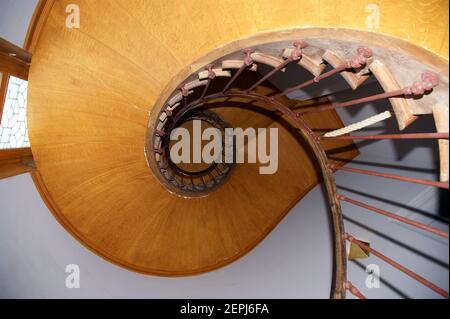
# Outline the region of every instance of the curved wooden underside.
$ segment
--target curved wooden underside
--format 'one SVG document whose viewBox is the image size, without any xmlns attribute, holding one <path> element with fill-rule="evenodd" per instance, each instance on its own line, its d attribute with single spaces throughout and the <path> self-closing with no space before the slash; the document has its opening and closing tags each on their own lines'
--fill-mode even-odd
<svg viewBox="0 0 450 319">
<path fill-rule="evenodd" d="M 223 105 L 225 120 L 235 126 L 279 126 L 279 171 L 274 175 L 259 175 L 256 165 L 239 165 L 230 180 L 219 190 L 204 198 L 185 199 L 170 194 L 153 176 L 145 161 L 144 146 L 149 113 L 162 92 L 170 92 L 189 72 L 219 57 L 206 54 L 222 45 L 263 31 L 291 28 L 308 24 L 328 26 L 333 23 L 321 21 L 321 13 L 316 17 L 288 1 L 259 1 L 255 4 L 229 1 L 186 1 L 174 3 L 162 1 L 56 1 L 36 44 L 29 79 L 29 103 L 28 125 L 33 154 L 38 168 L 35 178 L 56 218 L 81 242 L 98 254 L 117 264 L 139 272 L 163 275 L 185 275 L 208 271 L 227 264 L 247 252 L 265 237 L 299 199 L 318 182 L 318 172 L 308 148 L 281 119 L 275 121 L 252 108 L 235 110 L 232 105 Z M 282 35 L 286 38 L 317 37 L 330 36 L 327 29 L 299 29 L 263 35 L 232 44 L 213 54 L 225 54 L 245 46 L 275 40 Z M 306 119 L 312 128 L 328 130 L 342 126 L 335 112 L 328 112 Z M 81 14 L 81 29 L 67 29 L 65 7 L 71 3 L 78 3 Z M 333 37 L 364 37 L 354 30 L 343 34 L 336 32 Z M 340 156 L 349 159 L 357 155 L 353 147 Z M 346 146 L 346 142 L 334 142 L 328 149 Z M 409 45 L 395 41 L 397 50 L 403 50 Z M 361 24 L 342 23 L 338 25 L 358 28 Z M 344 2 L 339 2 L 341 8 L 348 6 Z"/>
</svg>

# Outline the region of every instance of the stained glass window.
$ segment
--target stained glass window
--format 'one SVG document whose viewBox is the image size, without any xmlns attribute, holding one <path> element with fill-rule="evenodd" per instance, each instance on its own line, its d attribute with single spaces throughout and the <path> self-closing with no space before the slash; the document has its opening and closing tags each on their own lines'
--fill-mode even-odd
<svg viewBox="0 0 450 319">
<path fill-rule="evenodd" d="M 24 80 L 11 76 L 10 76 L 0 126 L 0 149 L 15 148 L 28 147 L 29 143 L 26 119 L 27 94 L 28 82 Z"/>
</svg>

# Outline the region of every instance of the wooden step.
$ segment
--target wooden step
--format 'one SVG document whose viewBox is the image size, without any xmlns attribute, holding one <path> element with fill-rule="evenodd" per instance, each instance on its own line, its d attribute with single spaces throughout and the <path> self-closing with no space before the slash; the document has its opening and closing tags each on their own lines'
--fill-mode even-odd
<svg viewBox="0 0 450 319">
<path fill-rule="evenodd" d="M 281 58 L 279 58 L 260 52 L 255 52 L 251 54 L 251 58 L 252 58 L 254 62 L 260 63 L 271 66 L 275 68 L 279 65 L 285 61 Z M 285 72 L 285 68 L 284 68 L 279 71 Z"/>
<path fill-rule="evenodd" d="M 442 104 L 437 104 L 433 106 L 433 114 L 436 126 L 437 132 L 445 133 L 449 132 L 449 106 Z M 449 139 L 441 139 L 438 141 L 439 145 L 440 171 L 440 180 L 443 182 L 449 182 Z"/>
<path fill-rule="evenodd" d="M 374 60 L 370 65 L 369 68 L 376 78 L 386 93 L 387 92 L 394 91 L 402 89 L 399 85 L 394 76 L 387 66 L 378 60 Z M 407 101 L 403 96 L 399 97 L 395 97 L 389 99 L 393 108 L 397 121 L 400 130 L 404 129 L 417 119 L 417 117 L 411 111 Z"/>
<path fill-rule="evenodd" d="M 356 90 L 364 81 L 368 79 L 370 75 L 368 70 L 368 66 L 365 67 L 357 71 L 358 72 L 346 71 L 340 72 L 341 76 L 343 77 L 353 90 Z M 330 50 L 327 50 L 322 57 L 323 59 L 333 67 L 337 68 L 348 62 L 346 60 L 338 56 L 337 54 Z"/>
<path fill-rule="evenodd" d="M 237 69 L 241 68 L 244 63 L 244 61 L 242 60 L 226 60 L 222 61 L 222 69 Z M 257 64 L 252 64 L 252 66 L 247 70 L 253 71 L 257 71 Z"/>
<path fill-rule="evenodd" d="M 215 68 L 211 70 L 214 72 L 216 78 L 217 77 L 231 77 L 231 73 L 230 71 L 226 71 L 220 68 Z M 200 72 L 199 71 L 198 76 L 199 80 L 204 80 L 208 79 L 209 75 L 209 74 L 208 70 L 204 70 Z M 205 84 L 206 86 L 206 81 Z"/>
<path fill-rule="evenodd" d="M 301 58 L 298 62 L 299 65 L 307 70 L 312 74 L 316 76 L 320 75 L 326 66 L 322 58 L 323 54 L 323 50 L 317 49 L 310 53 L 312 54 L 307 54 L 303 53 Z M 288 58 L 291 54 L 294 49 L 292 48 L 285 48 L 283 51 L 283 57 Z M 308 48 L 302 49 L 307 50 Z"/>
</svg>

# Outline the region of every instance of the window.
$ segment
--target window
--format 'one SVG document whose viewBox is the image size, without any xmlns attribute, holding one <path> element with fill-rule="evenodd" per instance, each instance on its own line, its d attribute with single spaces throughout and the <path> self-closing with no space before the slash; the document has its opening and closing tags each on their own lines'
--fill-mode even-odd
<svg viewBox="0 0 450 319">
<path fill-rule="evenodd" d="M 28 82 L 10 75 L 8 85 L 0 126 L 0 149 L 16 148 L 29 147 L 29 143 L 26 119 L 27 94 Z"/>
</svg>

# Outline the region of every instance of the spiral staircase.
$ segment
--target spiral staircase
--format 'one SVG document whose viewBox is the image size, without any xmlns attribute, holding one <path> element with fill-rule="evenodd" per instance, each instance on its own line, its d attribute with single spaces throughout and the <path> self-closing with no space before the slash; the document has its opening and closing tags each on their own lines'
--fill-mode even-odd
<svg viewBox="0 0 450 319">
<path fill-rule="evenodd" d="M 341 28 L 304 28 L 267 32 L 236 41 L 233 32 L 211 33 L 223 29 L 212 26 L 214 19 L 200 13 L 209 12 L 223 23 L 224 30 L 232 22 L 207 4 L 199 4 L 199 9 L 186 4 L 173 9 L 136 2 L 127 9 L 120 0 L 113 3 L 110 10 L 100 10 L 98 2 L 78 1 L 83 19 L 80 29 L 69 30 L 64 28 L 66 1 L 43 1 L 38 8 L 40 13 L 33 23 L 38 26 L 28 49 L 34 56 L 27 61 L 22 51 L 6 44 L 1 48 L 10 58 L 29 65 L 29 102 L 28 125 L 35 168 L 26 165 L 49 208 L 61 224 L 84 245 L 107 260 L 134 271 L 165 276 L 189 275 L 212 270 L 234 261 L 259 243 L 311 188 L 323 181 L 327 193 L 334 248 L 333 276 L 330 298 L 345 298 L 347 291 L 360 298 L 365 298 L 347 276 L 347 242 L 377 257 L 447 299 L 448 292 L 396 261 L 393 255 L 378 251 L 376 241 L 369 246 L 344 230 L 341 203 L 345 202 L 448 239 L 448 232 L 398 215 L 342 194 L 337 190 L 334 175 L 337 171 L 365 175 L 368 179 L 385 178 L 435 187 L 448 190 L 448 61 L 421 48 L 390 36 Z M 181 169 L 170 162 L 168 137 L 173 129 L 192 119 L 201 119 L 217 127 L 277 127 L 281 130 L 279 143 L 280 171 L 272 176 L 260 176 L 250 164 L 215 165 L 209 169 L 194 172 Z M 439 144 L 440 181 L 428 180 L 353 167 L 351 161 L 357 154 L 357 141 L 388 139 L 412 143 L 421 140 Z M 290 94 L 328 83 L 340 77 L 348 87 L 332 87 L 332 95 L 344 90 L 363 91 L 366 83 L 377 83 L 383 92 L 336 103 L 319 94 L 308 100 L 294 100 Z M 335 110 L 345 108 L 363 108 L 367 102 L 389 100 L 391 108 L 347 126 L 342 123 Z M 379 135 L 358 134 L 359 130 L 381 122 L 396 121 L 398 131 Z M 436 125 L 427 132 L 401 132 L 425 116 L 432 116 Z M 177 13 L 188 9 L 197 13 L 194 24 L 182 24 Z M 180 34 L 191 34 L 189 39 L 195 43 L 196 25 L 201 25 L 197 51 Z M 152 15 L 171 12 L 160 24 L 150 22 Z M 337 157 L 329 158 L 327 150 L 344 149 Z M 325 122 L 330 129 L 323 133 L 316 128 Z M 287 78 L 285 85 L 273 80 L 274 76 Z M 245 22 L 230 13 L 242 27 Z M 232 7 L 241 15 L 246 9 Z M 285 20 L 280 19 L 276 26 L 285 26 Z M 203 36 L 213 43 L 202 42 Z M 164 33 L 164 42 L 157 32 Z"/>
</svg>

